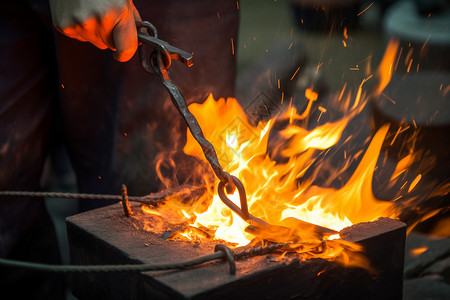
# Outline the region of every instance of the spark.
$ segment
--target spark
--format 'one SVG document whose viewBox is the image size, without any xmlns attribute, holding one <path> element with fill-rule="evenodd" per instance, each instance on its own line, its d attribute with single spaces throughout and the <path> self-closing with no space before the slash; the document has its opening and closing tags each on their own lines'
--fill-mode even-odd
<svg viewBox="0 0 450 300">
<path fill-rule="evenodd" d="M 409 181 L 405 181 L 405 182 L 401 187 L 400 189 L 403 189 L 408 182 Z"/>
<path fill-rule="evenodd" d="M 298 72 L 300 68 L 300 65 L 290 79 L 292 81 L 294 77 L 295 77 Z"/>
<path fill-rule="evenodd" d="M 393 145 L 396 139 L 399 134 L 401 129 L 403 128 L 400 126 L 395 135 L 394 136 L 394 137 L 391 142 L 390 145 L 391 146 Z"/>
<path fill-rule="evenodd" d="M 290 50 L 293 44 L 292 42 L 288 48 L 288 50 Z"/>
<path fill-rule="evenodd" d="M 235 53 L 234 46 L 234 42 L 232 37 L 231 39 L 231 44 L 232 52 L 233 56 Z"/>
<path fill-rule="evenodd" d="M 394 104 L 396 104 L 396 101 L 384 93 L 381 94 Z"/>
<path fill-rule="evenodd" d="M 422 46 L 420 50 L 421 54 L 422 53 L 429 40 L 430 36 L 430 34 L 429 34 L 426 40 Z"/>
<path fill-rule="evenodd" d="M 393 200 L 394 202 L 398 200 L 404 196 L 401 195 L 399 196 Z"/>
<path fill-rule="evenodd" d="M 404 132 L 410 128 L 410 125 L 408 125 L 408 126 L 402 129 L 399 133 L 403 133 Z"/>
<path fill-rule="evenodd" d="M 343 40 L 342 39 L 343 46 L 346 47 L 347 47 L 347 45 L 345 41 Z"/>
<path fill-rule="evenodd" d="M 320 68 L 323 64 L 323 62 L 319 63 L 316 69 L 316 75 L 317 75 Z"/>
<path fill-rule="evenodd" d="M 217 14 L 219 21 L 220 19 L 220 15 L 218 11 Z"/>
<path fill-rule="evenodd" d="M 359 16 L 369 9 L 373 4 L 373 1 L 369 6 L 364 9 L 364 10 L 357 14 L 357 16 Z"/>
<path fill-rule="evenodd" d="M 412 58 L 411 58 L 408 65 L 407 69 L 407 73 L 409 73 L 413 60 Z"/>
<path fill-rule="evenodd" d="M 239 1 L 236 1 L 236 5 L 238 11 L 239 9 Z"/>
<path fill-rule="evenodd" d="M 412 191 L 416 186 L 421 179 L 421 178 L 422 177 L 420 173 L 412 182 L 408 190 L 408 193 Z"/>
</svg>

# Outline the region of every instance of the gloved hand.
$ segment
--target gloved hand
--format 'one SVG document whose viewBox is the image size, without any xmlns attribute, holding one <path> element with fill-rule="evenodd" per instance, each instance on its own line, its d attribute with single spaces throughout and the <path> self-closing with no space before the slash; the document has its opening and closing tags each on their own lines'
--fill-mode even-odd
<svg viewBox="0 0 450 300">
<path fill-rule="evenodd" d="M 141 20 L 139 13 L 131 0 L 49 0 L 52 15 L 53 23 L 57 30 L 69 37 L 89 42 L 101 49 L 110 49 L 115 51 L 114 58 L 121 62 L 128 61 L 133 56 L 137 49 L 138 44 L 137 37 L 136 21 Z"/>
</svg>

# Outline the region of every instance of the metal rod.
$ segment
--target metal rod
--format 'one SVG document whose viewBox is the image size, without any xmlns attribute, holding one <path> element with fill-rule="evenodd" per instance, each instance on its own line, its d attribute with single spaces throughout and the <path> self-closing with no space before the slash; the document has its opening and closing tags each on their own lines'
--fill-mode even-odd
<svg viewBox="0 0 450 300">
<path fill-rule="evenodd" d="M 123 184 L 122 187 L 122 203 L 124 210 L 125 216 L 127 217 L 131 217 L 133 214 L 131 210 L 131 208 L 129 204 L 129 200 L 127 192 L 127 189 L 125 184 Z"/>
</svg>

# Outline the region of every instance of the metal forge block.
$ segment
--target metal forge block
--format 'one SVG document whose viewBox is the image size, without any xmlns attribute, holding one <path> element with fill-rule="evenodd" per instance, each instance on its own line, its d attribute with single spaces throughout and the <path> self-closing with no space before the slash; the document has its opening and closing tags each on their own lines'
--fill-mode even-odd
<svg viewBox="0 0 450 300">
<path fill-rule="evenodd" d="M 365 253 L 372 265 L 378 272 L 374 275 L 363 269 L 347 267 L 318 258 L 304 261 L 295 258 L 276 261 L 277 255 L 257 256 L 236 261 L 237 275 L 230 275 L 228 263 L 221 261 L 215 261 L 187 269 L 152 272 L 102 273 L 84 273 L 71 276 L 71 285 L 73 294 L 80 299 L 285 299 L 402 299 L 402 293 L 404 253 L 406 230 L 405 223 L 383 217 L 375 222 L 357 224 L 341 231 L 341 237 L 345 240 L 362 244 L 366 249 Z M 178 240 L 165 240 L 159 235 L 144 230 L 141 218 L 125 218 L 121 205 L 117 204 L 66 218 L 72 264 L 119 264 L 142 263 L 160 264 L 185 261 L 213 253 L 216 243 L 208 240 L 200 243 Z M 140 211 L 140 206 L 132 204 L 133 211 Z"/>
</svg>

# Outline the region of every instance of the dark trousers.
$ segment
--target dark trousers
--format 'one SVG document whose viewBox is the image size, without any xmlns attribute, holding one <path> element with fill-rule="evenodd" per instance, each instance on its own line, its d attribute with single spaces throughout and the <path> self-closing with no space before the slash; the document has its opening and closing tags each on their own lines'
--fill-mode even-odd
<svg viewBox="0 0 450 300">
<path fill-rule="evenodd" d="M 157 77 L 144 73 L 137 54 L 127 64 L 114 61 L 109 50 L 102 51 L 89 44 L 68 38 L 53 30 L 47 0 L 8 0 L 3 2 L 0 11 L 0 190 L 38 190 L 45 161 L 52 149 L 61 142 L 65 145 L 75 172 L 79 192 L 117 194 L 122 183 L 126 183 L 130 194 L 142 195 L 167 186 L 169 181 L 178 185 L 193 178 L 188 174 L 190 160 L 184 157 L 180 149 L 184 143 L 186 128 Z M 184 95 L 188 103 L 204 101 L 210 92 L 217 98 L 234 96 L 235 58 L 231 43 L 236 47 L 238 20 L 236 1 L 136 1 L 135 4 L 144 20 L 152 22 L 158 29 L 158 37 L 186 51 L 194 53 L 194 66 L 190 69 L 174 61 L 169 73 Z M 42 199 L 0 197 L 0 257 L 58 264 L 59 257 L 54 229 Z M 3 295 L 13 294 L 15 299 L 61 299 L 62 295 L 62 276 L 0 267 L 0 283 Z M 100 203 L 93 201 L 81 203 L 82 210 L 98 207 Z M 155 172 L 156 165 L 169 167 Z M 163 150 L 169 155 L 156 155 Z"/>
</svg>

